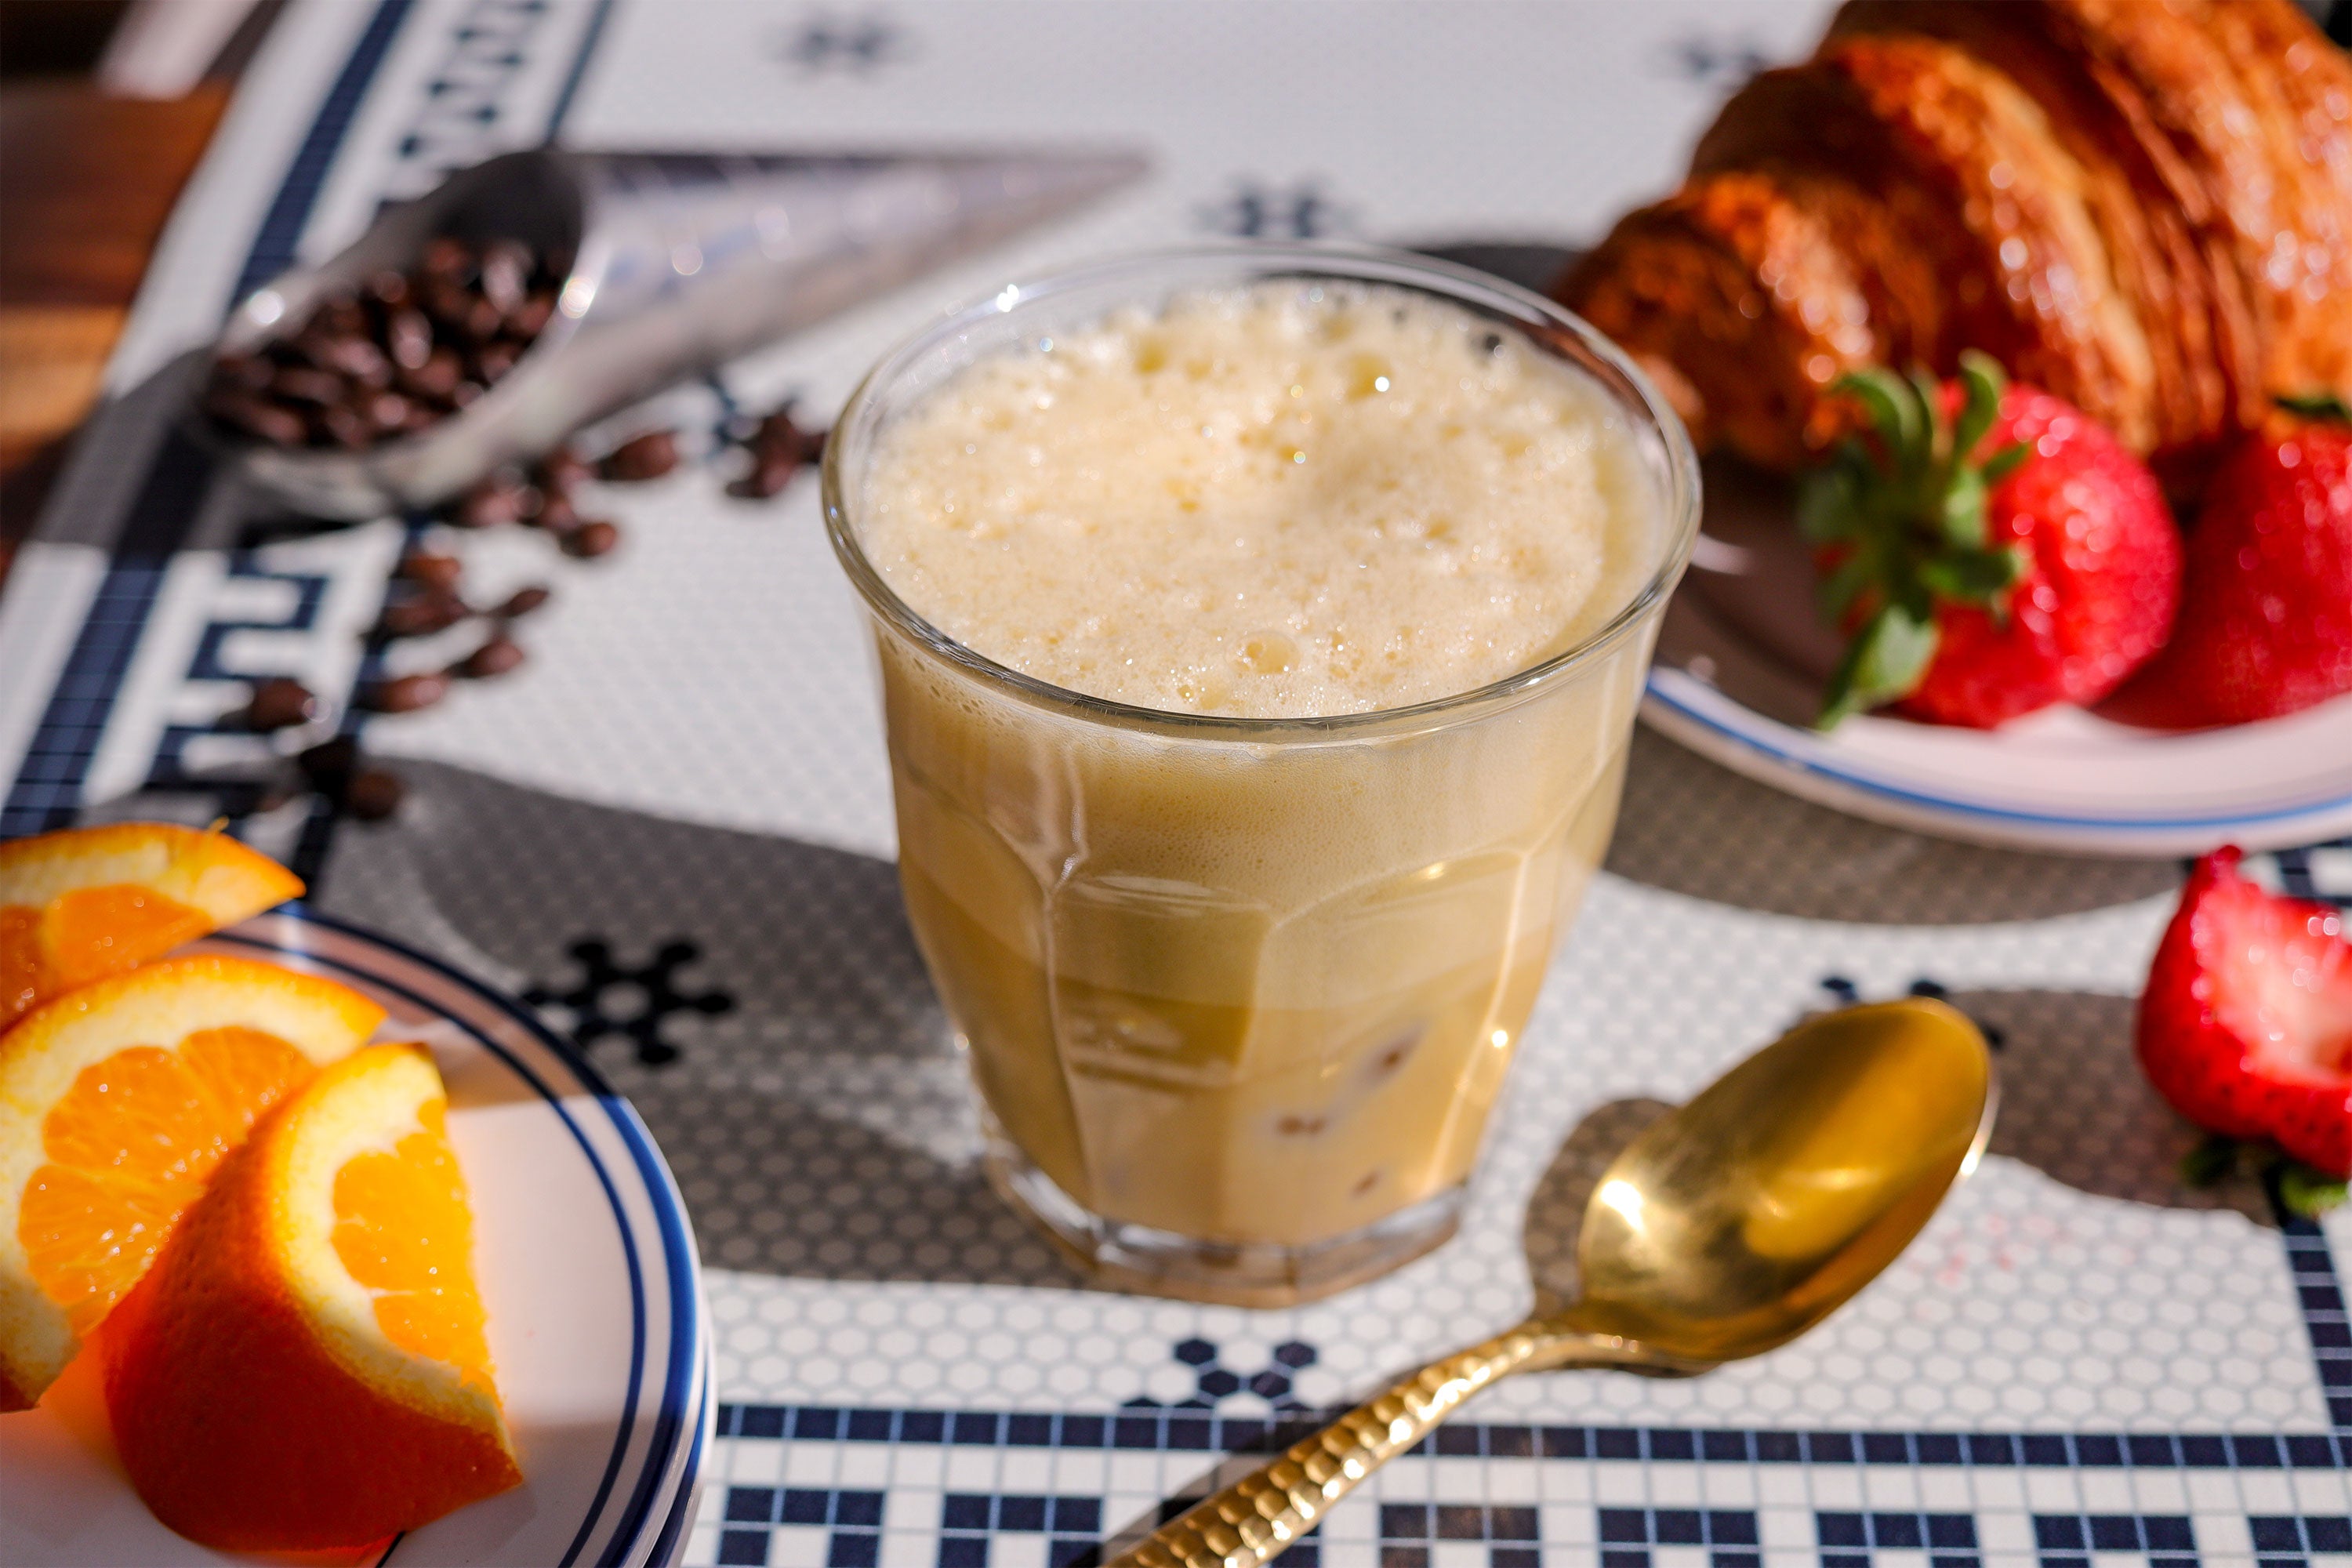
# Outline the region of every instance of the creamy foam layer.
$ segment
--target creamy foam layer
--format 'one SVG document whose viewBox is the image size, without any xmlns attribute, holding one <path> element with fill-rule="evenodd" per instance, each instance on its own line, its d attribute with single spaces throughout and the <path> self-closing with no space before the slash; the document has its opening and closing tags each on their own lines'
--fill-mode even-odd
<svg viewBox="0 0 2352 1568">
<path fill-rule="evenodd" d="M 1596 630 L 1629 601 L 1656 566 L 1663 531 L 1658 501 L 1623 416 L 1597 385 L 1527 342 L 1444 302 L 1398 289 L 1272 283 L 1179 298 L 1155 315 L 1139 311 L 976 363 L 896 421 L 877 442 L 862 542 L 876 568 L 916 613 L 988 658 L 1057 686 L 1153 709 L 1256 717 L 1296 717 L 1391 709 L 1471 689 L 1529 667 Z"/>
</svg>

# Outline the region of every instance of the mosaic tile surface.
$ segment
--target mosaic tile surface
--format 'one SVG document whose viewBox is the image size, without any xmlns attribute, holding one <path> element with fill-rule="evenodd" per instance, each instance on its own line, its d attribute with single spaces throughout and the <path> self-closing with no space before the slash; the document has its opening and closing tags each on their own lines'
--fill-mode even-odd
<svg viewBox="0 0 2352 1568">
<path fill-rule="evenodd" d="M 425 714 L 364 721 L 369 748 L 401 760 L 412 798 L 393 825 L 340 827 L 299 805 L 250 813 L 270 745 L 221 730 L 250 678 L 296 674 L 330 700 L 313 739 L 362 726 L 343 700 L 373 668 L 357 650 L 411 521 L 321 534 L 283 528 L 170 426 L 179 376 L 238 288 L 338 247 L 386 199 L 551 130 L 574 143 L 895 146 L 1067 140 L 1144 145 L 1153 175 L 1093 211 L 865 307 L 667 401 L 693 432 L 733 401 L 834 406 L 874 355 L 934 308 L 1078 255 L 1208 233 L 1572 243 L 1672 174 L 1723 89 L 1811 39 L 1820 5 L 1666 4 L 1480 8 L 1316 5 L 696 5 L 392 0 L 292 6 L 175 222 L 110 380 L 115 396 L 0 602 L 0 758 L 8 832 L 144 812 L 238 826 L 314 876 L 323 908 L 404 938 L 532 1000 L 635 1100 L 679 1176 L 709 1267 L 723 1423 L 685 1561 L 832 1568 L 1069 1568 L 1150 1522 L 1283 1426 L 1506 1322 L 1566 1267 L 1574 1218 L 1601 1164 L 1644 1121 L 1811 1008 L 1918 990 L 1948 995 L 2000 1036 L 2007 1108 L 1984 1168 L 1890 1274 L 1799 1345 L 1692 1382 L 1565 1373 L 1515 1381 L 1358 1494 L 1291 1558 L 1304 1567 L 2352 1562 L 2351 1220 L 2282 1225 L 2259 1190 L 2183 1191 L 2169 1173 L 2191 1140 L 2128 1062 L 2131 1001 L 2179 880 L 2178 866 L 2059 860 L 1936 843 L 1780 797 L 1642 734 L 1612 859 L 1545 988 L 1461 1238 L 1391 1279 L 1306 1310 L 1257 1313 L 1129 1299 L 1086 1289 L 987 1193 L 968 1098 L 901 916 L 868 656 L 804 482 L 768 506 L 730 500 L 708 466 L 594 500 L 627 531 L 615 558 L 576 565 L 520 532 L 463 541 L 478 596 L 546 580 L 557 598 L 524 629 L 530 664 Z M 2352 899 L 2352 847 L 2281 854 L 2262 873 L 2305 895 Z M 405 646 L 389 668 L 446 659 L 448 647 Z"/>
</svg>

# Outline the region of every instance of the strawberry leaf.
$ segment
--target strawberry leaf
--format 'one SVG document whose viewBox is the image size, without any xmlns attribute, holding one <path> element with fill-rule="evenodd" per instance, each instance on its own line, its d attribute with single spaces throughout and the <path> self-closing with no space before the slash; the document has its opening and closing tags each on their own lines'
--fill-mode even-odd
<svg viewBox="0 0 2352 1568">
<path fill-rule="evenodd" d="M 1940 635 L 1932 616 L 1920 614 L 1903 603 L 1884 605 L 1851 643 L 1832 677 L 1816 727 L 1826 731 L 1853 713 L 1882 704 L 1915 689 L 1933 658 Z"/>
<path fill-rule="evenodd" d="M 2234 1173 L 2238 1165 L 2241 1150 L 2239 1141 L 2225 1134 L 2210 1133 L 2179 1161 L 2179 1176 L 2186 1185 L 2200 1189 L 2210 1187 Z"/>
<path fill-rule="evenodd" d="M 2004 447 L 1985 460 L 1978 468 L 1987 487 L 1996 485 L 2013 472 L 2032 455 L 2032 448 L 2024 442 L 2013 442 Z"/>
<path fill-rule="evenodd" d="M 2348 1184 L 2298 1161 L 2283 1161 L 2277 1170 L 2277 1191 L 2282 1205 L 2301 1217 L 2315 1220 L 2329 1210 L 2346 1202 Z"/>
<path fill-rule="evenodd" d="M 2334 392 L 2322 392 L 2315 394 L 2279 395 L 2274 400 L 2278 406 L 2305 418 L 2319 420 L 2352 423 L 2352 407 L 2348 407 L 2341 395 Z"/>
<path fill-rule="evenodd" d="M 1952 452 L 1955 458 L 1964 460 L 1971 456 L 1997 417 L 2000 398 L 2007 383 L 2000 363 L 1977 350 L 1969 350 L 1960 354 L 1960 376 L 1964 395 L 1963 406 L 1955 426 Z"/>
<path fill-rule="evenodd" d="M 1919 576 L 1939 598 L 1989 605 L 1996 604 L 2019 577 L 2022 566 L 2017 553 L 2011 551 L 1978 549 L 1948 552 L 1921 564 Z"/>
<path fill-rule="evenodd" d="M 1987 542 L 1986 507 L 1988 489 L 1980 471 L 1971 467 L 1955 468 L 1940 499 L 1938 521 L 1947 542 L 1963 552 L 1980 551 Z"/>
</svg>

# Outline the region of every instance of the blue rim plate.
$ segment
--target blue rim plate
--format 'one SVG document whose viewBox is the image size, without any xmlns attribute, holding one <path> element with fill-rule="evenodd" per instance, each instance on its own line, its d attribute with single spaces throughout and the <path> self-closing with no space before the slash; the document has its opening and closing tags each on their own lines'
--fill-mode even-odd
<svg viewBox="0 0 2352 1568">
<path fill-rule="evenodd" d="M 1711 572 L 1706 548 L 1664 616 L 1642 711 L 1652 727 L 1715 762 L 1799 797 L 1895 826 L 1985 845 L 2083 854 L 2189 857 L 2231 842 L 2253 850 L 2305 846 L 2352 833 L 2352 695 L 2280 720 L 2188 734 L 2137 730 L 2076 709 L 2051 709 L 1987 732 L 1865 714 L 1823 734 L 1806 721 L 1819 704 L 1820 681 L 1787 652 L 1803 639 L 1786 625 L 1811 619 L 1810 577 L 1764 576 L 1750 587 L 1725 583 L 1760 551 L 1747 543 L 1727 552 L 1733 569 Z M 1797 606 L 1763 604 L 1774 595 Z"/>
<path fill-rule="evenodd" d="M 374 1561 L 408 1568 L 455 1563 L 557 1568 L 646 1563 L 674 1549 L 679 1508 L 690 1511 L 713 1406 L 708 1396 L 709 1337 L 693 1237 L 672 1177 L 635 1112 L 584 1061 L 517 1004 L 439 961 L 332 921 L 290 910 L 265 915 L 194 946 L 245 953 L 324 973 L 376 997 L 392 1014 L 379 1037 L 420 1039 L 431 1047 L 450 1089 L 449 1129 L 470 1187 L 491 1347 L 526 1484 L 403 1536 Z M 0 1560 L 15 1564 L 163 1564 L 247 1561 L 207 1553 L 156 1524 L 106 1457 L 45 1410 L 0 1420 Z"/>
</svg>

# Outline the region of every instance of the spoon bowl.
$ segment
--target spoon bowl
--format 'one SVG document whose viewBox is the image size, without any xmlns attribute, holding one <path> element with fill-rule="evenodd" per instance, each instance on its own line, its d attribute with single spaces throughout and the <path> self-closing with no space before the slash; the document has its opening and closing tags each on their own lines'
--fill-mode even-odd
<svg viewBox="0 0 2352 1568">
<path fill-rule="evenodd" d="M 1891 1263 L 1932 1215 L 1948 1188 L 1973 1168 L 1990 1135 L 1998 1099 L 1990 1058 L 1977 1026 L 1947 1004 L 1918 998 L 1845 1009 L 1811 1019 L 1741 1064 L 1635 1140 L 1606 1169 L 1585 1210 L 1578 1247 L 1581 1299 L 1541 1321 L 1560 1331 L 1629 1339 L 1674 1360 L 1714 1363 L 1767 1352 L 1808 1331 Z"/>
<path fill-rule="evenodd" d="M 1932 1215 L 1948 1189 L 1973 1170 L 1990 1136 L 1999 1095 L 1984 1037 L 1963 1015 L 1937 1000 L 1913 998 L 1817 1016 L 1748 1058 L 1635 1139 L 1604 1171 L 1584 1211 L 1578 1247 L 1580 1296 L 1412 1374 L 1113 1557 L 1106 1568 L 1259 1568 L 1304 1534 L 1374 1468 L 1416 1444 L 1475 1394 L 1513 1372 L 1584 1367 L 1686 1375 L 1781 1346 L 1816 1325 L 1893 1262 Z"/>
</svg>

